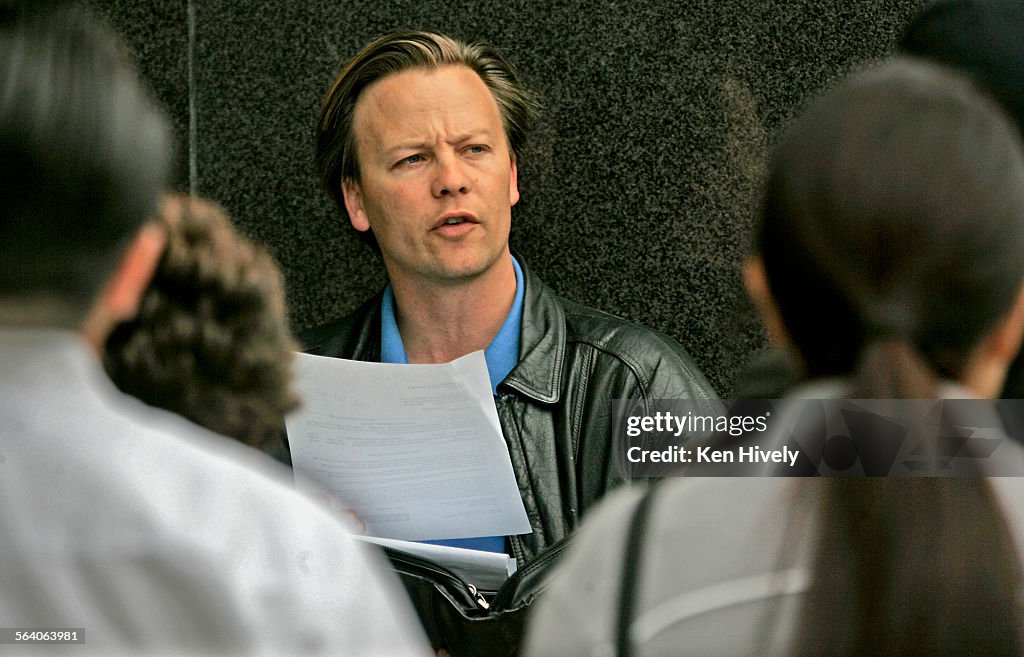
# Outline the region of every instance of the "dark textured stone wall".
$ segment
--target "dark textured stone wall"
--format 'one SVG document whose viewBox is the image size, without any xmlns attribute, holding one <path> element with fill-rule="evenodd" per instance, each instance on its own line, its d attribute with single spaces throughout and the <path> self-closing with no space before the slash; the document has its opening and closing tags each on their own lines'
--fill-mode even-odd
<svg viewBox="0 0 1024 657">
<path fill-rule="evenodd" d="M 538 3 L 482 0 L 236 2 L 231 0 L 96 2 L 124 35 L 157 94 L 168 106 L 182 146 L 175 184 L 188 185 L 189 130 L 194 131 L 195 191 L 226 206 L 246 234 L 266 242 L 284 267 L 296 330 L 342 315 L 383 283 L 383 267 L 340 218 L 314 180 L 311 162 L 313 129 L 320 102 L 341 63 L 372 37 L 397 27 L 435 29 L 465 38 L 486 40 L 504 49 L 545 103 L 545 112 L 520 167 L 521 201 L 513 213 L 513 247 L 561 294 L 667 332 L 684 344 L 722 394 L 731 394 L 743 363 L 764 344 L 764 337 L 743 296 L 739 275 L 768 144 L 807 99 L 850 69 L 890 53 L 901 28 L 925 0 L 749 0 Z M 190 122 L 189 91 L 195 102 Z M 195 37 L 188 38 L 190 13 Z"/>
<path fill-rule="evenodd" d="M 177 147 L 173 172 L 173 184 L 177 189 L 186 190 L 188 185 L 189 105 L 189 57 L 188 2 L 170 2 L 155 0 L 140 2 L 133 0 L 93 0 L 89 3 L 109 18 L 114 27 L 123 38 L 125 45 L 154 95 L 162 102 L 170 120 L 175 134 Z"/>
</svg>

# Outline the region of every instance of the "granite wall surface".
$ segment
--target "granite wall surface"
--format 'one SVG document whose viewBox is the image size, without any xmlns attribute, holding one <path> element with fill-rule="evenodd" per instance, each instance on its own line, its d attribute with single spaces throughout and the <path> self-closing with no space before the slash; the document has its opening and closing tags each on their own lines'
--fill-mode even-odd
<svg viewBox="0 0 1024 657">
<path fill-rule="evenodd" d="M 341 63 L 368 40 L 393 28 L 431 29 L 499 45 L 543 99 L 544 113 L 520 166 L 521 203 L 513 210 L 513 247 L 560 294 L 669 333 L 687 347 L 721 394 L 730 395 L 743 365 L 766 341 L 743 294 L 739 278 L 767 148 L 802 104 L 845 72 L 890 54 L 899 31 L 925 0 L 775 0 L 526 2 L 521 0 L 326 1 L 94 0 L 125 37 L 143 73 L 175 122 L 179 145 L 175 184 L 225 205 L 245 233 L 267 244 L 285 270 L 294 328 L 301 329 L 342 315 L 383 284 L 383 269 L 375 255 L 356 238 L 318 186 L 312 169 L 313 129 L 322 99 Z"/>
</svg>

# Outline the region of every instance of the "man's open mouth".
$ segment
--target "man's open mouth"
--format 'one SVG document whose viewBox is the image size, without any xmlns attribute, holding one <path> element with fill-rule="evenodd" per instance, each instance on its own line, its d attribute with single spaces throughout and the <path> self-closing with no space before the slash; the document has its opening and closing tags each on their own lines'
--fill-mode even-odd
<svg viewBox="0 0 1024 657">
<path fill-rule="evenodd" d="M 435 224 L 434 228 L 440 228 L 446 226 L 458 225 L 466 223 L 478 223 L 475 218 L 470 214 L 453 214 L 444 216 Z"/>
</svg>

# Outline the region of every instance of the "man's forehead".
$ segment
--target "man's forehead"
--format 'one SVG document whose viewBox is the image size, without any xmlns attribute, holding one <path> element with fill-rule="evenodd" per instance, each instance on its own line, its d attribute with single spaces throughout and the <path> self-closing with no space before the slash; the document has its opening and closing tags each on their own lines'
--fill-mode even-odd
<svg viewBox="0 0 1024 657">
<path fill-rule="evenodd" d="M 438 110 L 458 122 L 452 132 L 467 135 L 491 132 L 497 119 L 499 132 L 503 132 L 500 109 L 489 88 L 475 71 L 461 64 L 436 67 L 416 67 L 397 72 L 375 81 L 362 92 L 356 104 L 353 119 L 353 127 L 357 140 L 362 141 L 374 135 L 391 139 L 414 139 L 422 127 L 423 120 Z"/>
</svg>

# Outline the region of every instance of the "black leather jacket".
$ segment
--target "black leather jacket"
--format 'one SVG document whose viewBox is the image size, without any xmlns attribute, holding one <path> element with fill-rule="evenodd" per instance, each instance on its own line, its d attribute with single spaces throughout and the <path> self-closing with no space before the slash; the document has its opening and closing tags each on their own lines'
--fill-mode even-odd
<svg viewBox="0 0 1024 657">
<path fill-rule="evenodd" d="M 497 411 L 533 533 L 508 537 L 514 556 L 522 567 L 544 549 L 574 531 L 586 511 L 623 478 L 612 469 L 612 399 L 650 400 L 655 399 L 714 399 L 716 395 L 683 347 L 671 338 L 607 314 L 558 297 L 524 266 L 520 257 L 525 285 L 519 363 L 498 387 Z M 306 331 L 301 337 L 307 353 L 365 361 L 380 361 L 380 293 L 342 320 Z"/>
</svg>

